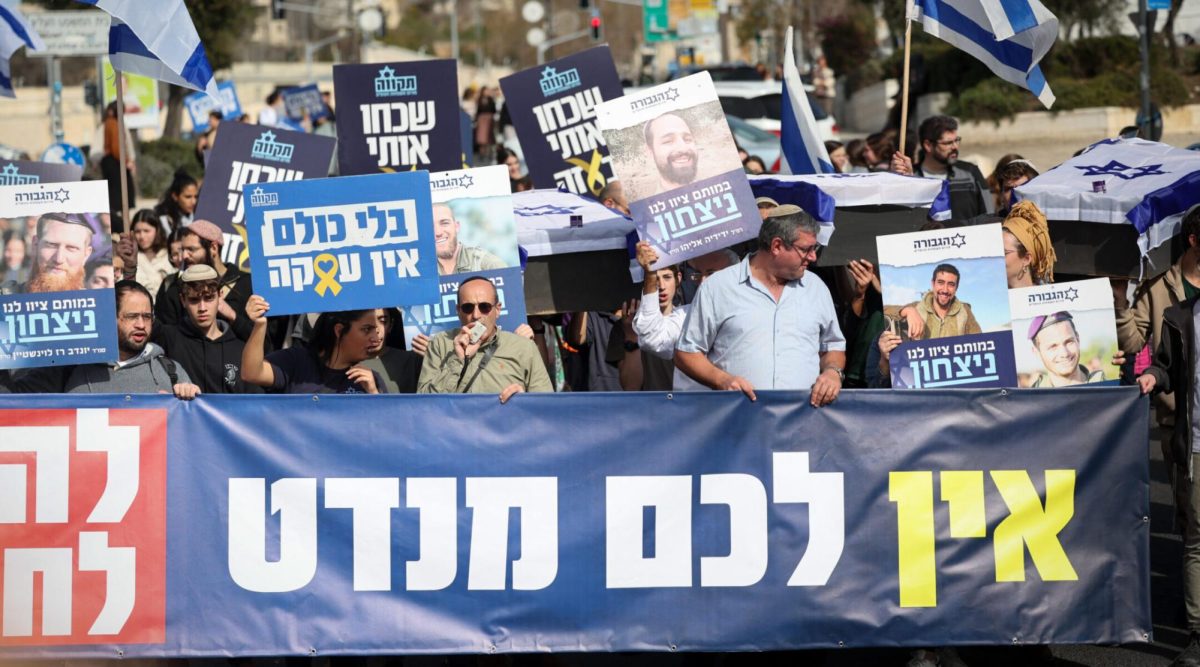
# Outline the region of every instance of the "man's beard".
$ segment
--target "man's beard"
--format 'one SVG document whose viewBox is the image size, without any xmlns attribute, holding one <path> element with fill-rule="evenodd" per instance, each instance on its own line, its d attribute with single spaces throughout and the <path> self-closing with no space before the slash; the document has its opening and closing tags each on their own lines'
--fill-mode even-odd
<svg viewBox="0 0 1200 667">
<path fill-rule="evenodd" d="M 930 155 L 939 163 L 948 167 L 954 164 L 958 158 L 957 152 L 951 153 L 945 157 L 942 157 L 935 152 Z"/>
<path fill-rule="evenodd" d="M 26 292 L 33 293 L 71 291 L 83 289 L 84 271 L 82 267 L 65 273 L 43 273 L 39 271 L 27 284 Z"/>
<path fill-rule="evenodd" d="M 686 150 L 671 153 L 663 164 L 658 165 L 661 175 L 670 182 L 680 184 L 690 183 L 695 180 L 698 167 L 698 158 L 695 150 Z M 690 165 L 677 167 L 673 164 L 673 160 L 684 155 L 690 155 L 692 159 Z"/>
<path fill-rule="evenodd" d="M 144 350 L 149 339 L 149 336 L 140 345 L 135 343 L 127 337 L 121 336 L 118 341 L 118 345 L 120 350 L 134 356 L 140 355 Z"/>
<path fill-rule="evenodd" d="M 208 247 L 203 247 L 204 255 L 204 259 L 198 264 L 201 264 L 216 268 L 212 259 L 212 253 Z M 181 261 L 182 270 L 194 265 L 197 265 L 197 263 L 189 261 L 185 254 Z"/>
<path fill-rule="evenodd" d="M 443 249 L 436 250 L 438 259 L 446 260 L 454 258 L 458 248 L 458 244 L 455 238 L 452 243 L 446 244 Z"/>
</svg>

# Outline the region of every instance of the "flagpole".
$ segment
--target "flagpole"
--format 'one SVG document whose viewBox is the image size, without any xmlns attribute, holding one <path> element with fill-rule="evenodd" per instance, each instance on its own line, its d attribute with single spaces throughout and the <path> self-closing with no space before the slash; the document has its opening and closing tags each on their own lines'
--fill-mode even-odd
<svg viewBox="0 0 1200 667">
<path fill-rule="evenodd" d="M 118 154 L 120 165 L 120 180 L 122 227 L 130 231 L 129 222 L 128 181 L 126 138 L 126 133 L 124 115 L 124 91 L 122 73 L 114 68 L 116 93 L 118 128 Z"/>
<path fill-rule="evenodd" d="M 905 154 L 908 124 L 910 67 L 910 52 L 912 25 L 912 20 L 906 17 L 903 69 L 900 130 L 899 135 L 899 150 L 901 154 Z"/>
</svg>

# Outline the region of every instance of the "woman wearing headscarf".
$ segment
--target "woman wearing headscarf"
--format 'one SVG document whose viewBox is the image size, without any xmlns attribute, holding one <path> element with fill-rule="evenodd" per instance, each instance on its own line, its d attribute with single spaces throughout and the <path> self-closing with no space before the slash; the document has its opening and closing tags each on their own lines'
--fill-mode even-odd
<svg viewBox="0 0 1200 667">
<path fill-rule="evenodd" d="M 1004 257 L 1009 289 L 1052 283 L 1054 278 L 1053 269 L 1057 258 L 1050 239 L 1046 217 L 1035 204 L 1029 201 L 1022 201 L 1015 204 L 1002 224 L 1003 231 Z"/>
</svg>

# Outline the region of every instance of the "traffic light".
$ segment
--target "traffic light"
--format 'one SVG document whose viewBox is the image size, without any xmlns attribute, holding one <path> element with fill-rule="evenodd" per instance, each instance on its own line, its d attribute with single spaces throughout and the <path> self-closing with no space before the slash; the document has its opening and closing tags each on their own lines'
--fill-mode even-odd
<svg viewBox="0 0 1200 667">
<path fill-rule="evenodd" d="M 602 32 L 602 25 L 601 18 L 598 13 L 594 11 L 590 21 L 590 28 L 591 38 L 593 42 L 597 42 L 602 41 L 603 37 Z"/>
<path fill-rule="evenodd" d="M 83 84 L 84 100 L 87 105 L 97 109 L 102 106 L 102 100 L 100 95 L 99 86 L 96 81 L 85 81 Z"/>
<path fill-rule="evenodd" d="M 271 0 L 271 5 L 272 17 L 277 20 L 284 19 L 286 14 L 283 0 Z"/>
<path fill-rule="evenodd" d="M 591 9 L 592 0 L 579 0 L 579 8 L 584 10 Z"/>
</svg>

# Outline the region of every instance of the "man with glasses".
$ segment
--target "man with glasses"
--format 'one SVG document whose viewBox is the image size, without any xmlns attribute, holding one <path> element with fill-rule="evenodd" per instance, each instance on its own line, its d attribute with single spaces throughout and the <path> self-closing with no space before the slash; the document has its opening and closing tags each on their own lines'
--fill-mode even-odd
<svg viewBox="0 0 1200 667">
<path fill-rule="evenodd" d="M 921 144 L 923 159 L 913 170 L 913 175 L 948 180 L 952 219 L 958 222 L 963 222 L 980 215 L 994 212 L 992 198 L 984 194 L 990 192 L 985 179 L 978 167 L 970 162 L 958 160 L 961 140 L 957 133 L 958 123 L 953 117 L 938 115 L 926 119 L 919 127 L 918 134 Z"/>
<path fill-rule="evenodd" d="M 458 314 L 462 328 L 442 332 L 430 339 L 420 376 L 418 393 L 498 393 L 502 404 L 515 394 L 525 392 L 549 392 L 553 391 L 544 363 L 535 344 L 530 340 L 516 334 L 498 330 L 497 323 L 501 308 L 495 286 L 485 277 L 473 276 L 460 283 L 457 296 Z"/>
<path fill-rule="evenodd" d="M 819 223 L 797 206 L 785 205 L 774 209 L 761 226 L 757 251 L 729 270 L 719 272 L 704 282 L 691 305 L 674 357 L 677 368 L 699 383 L 716 390 L 739 390 L 755 401 L 755 389 L 811 389 L 811 404 L 818 408 L 835 400 L 841 388 L 845 363 L 845 344 L 828 287 L 814 274 L 805 270 L 817 259 Z"/>
</svg>

